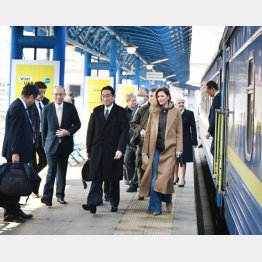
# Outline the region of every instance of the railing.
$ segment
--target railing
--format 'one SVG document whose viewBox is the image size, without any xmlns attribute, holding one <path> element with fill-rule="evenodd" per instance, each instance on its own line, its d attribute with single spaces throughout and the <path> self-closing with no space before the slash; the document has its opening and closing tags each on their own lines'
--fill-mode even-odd
<svg viewBox="0 0 262 262">
<path fill-rule="evenodd" d="M 215 175 L 216 181 L 217 203 L 217 207 L 222 207 L 223 201 L 222 197 L 225 189 L 224 190 L 223 184 L 225 173 L 225 129 L 227 113 L 226 112 L 221 110 L 222 109 L 218 109 L 217 111 L 216 109 L 215 126 L 215 137 L 212 139 L 215 139 L 214 144 L 215 148 L 214 148 L 213 169 L 213 174 Z"/>
</svg>

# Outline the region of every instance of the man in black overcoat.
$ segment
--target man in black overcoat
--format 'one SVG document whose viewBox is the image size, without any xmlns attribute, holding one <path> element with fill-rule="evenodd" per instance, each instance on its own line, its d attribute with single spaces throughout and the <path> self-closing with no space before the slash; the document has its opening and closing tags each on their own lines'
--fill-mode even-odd
<svg viewBox="0 0 262 262">
<path fill-rule="evenodd" d="M 40 201 L 48 206 L 52 206 L 53 190 L 57 171 L 58 169 L 58 178 L 56 192 L 57 201 L 61 204 L 67 204 L 64 198 L 65 197 L 66 175 L 69 155 L 73 152 L 74 143 L 73 140 L 73 135 L 80 129 L 81 125 L 77 110 L 74 105 L 63 101 L 65 96 L 65 91 L 63 87 L 58 86 L 53 89 L 54 102 L 49 104 L 44 108 L 43 112 L 41 126 L 42 124 L 42 142 L 46 154 L 48 166 L 48 171 L 44 188 L 43 196 Z"/>
<path fill-rule="evenodd" d="M 89 170 L 92 181 L 90 190 L 87 199 L 87 204 L 82 205 L 83 209 L 88 210 L 92 213 L 96 213 L 96 208 L 101 201 L 103 192 L 102 189 L 102 184 L 104 180 L 109 186 L 109 199 L 111 207 L 110 212 L 117 212 L 120 199 L 120 188 L 119 181 L 123 179 L 123 155 L 125 152 L 128 139 L 128 132 L 129 128 L 126 110 L 114 103 L 115 97 L 115 90 L 110 86 L 106 86 L 101 91 L 101 99 L 103 104 L 95 108 L 94 109 L 89 121 L 87 136 L 87 157 L 90 161 Z"/>
<path fill-rule="evenodd" d="M 21 96 L 11 103 L 6 115 L 5 132 L 2 151 L 2 155 L 6 158 L 7 162 L 18 163 L 30 163 L 32 160 L 33 154 L 34 132 L 30 117 L 29 118 L 28 107 L 34 103 L 39 93 L 38 88 L 33 84 L 26 84 L 23 89 Z M 0 193 L 0 205 L 4 207 L 5 210 L 4 215 L 4 221 L 8 222 L 12 222 L 23 223 L 25 219 L 29 219 L 33 217 L 31 214 L 25 214 L 20 208 L 20 196 L 7 196 Z"/>
<path fill-rule="evenodd" d="M 208 120 L 209 118 L 209 126 L 208 131 L 206 135 L 206 138 L 209 139 L 211 135 L 212 139 L 211 147 L 210 151 L 213 156 L 214 154 L 214 146 L 215 140 L 214 142 L 215 130 L 215 119 L 216 109 L 220 109 L 221 103 L 221 95 L 219 91 L 219 89 L 217 85 L 214 81 L 210 80 L 206 85 L 206 91 L 209 96 L 213 98 L 213 101 L 210 110 Z"/>
</svg>

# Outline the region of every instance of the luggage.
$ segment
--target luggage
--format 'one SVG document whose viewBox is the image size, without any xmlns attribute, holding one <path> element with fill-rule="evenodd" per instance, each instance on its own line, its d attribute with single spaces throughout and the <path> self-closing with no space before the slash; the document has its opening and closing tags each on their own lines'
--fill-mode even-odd
<svg viewBox="0 0 262 262">
<path fill-rule="evenodd" d="M 89 160 L 87 160 L 83 166 L 82 169 L 82 182 L 85 190 L 87 187 L 87 183 L 85 182 L 92 181 L 89 175 Z"/>
<path fill-rule="evenodd" d="M 41 179 L 37 173 L 35 173 L 31 165 L 24 163 L 5 163 L 0 166 L 0 193 L 9 196 L 29 196 L 33 192 L 38 192 L 39 187 Z"/>
</svg>

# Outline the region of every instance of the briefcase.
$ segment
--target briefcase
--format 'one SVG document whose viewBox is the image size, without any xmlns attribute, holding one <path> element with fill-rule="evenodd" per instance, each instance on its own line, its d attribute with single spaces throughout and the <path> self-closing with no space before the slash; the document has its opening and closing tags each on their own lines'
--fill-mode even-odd
<svg viewBox="0 0 262 262">
<path fill-rule="evenodd" d="M 38 193 L 39 188 L 41 180 L 40 176 L 33 169 L 32 165 L 25 163 L 5 163 L 0 166 L 0 192 L 5 195 L 10 196 L 29 196 L 33 192 Z"/>
<path fill-rule="evenodd" d="M 85 163 L 82 168 L 82 180 L 84 188 L 85 190 L 87 187 L 87 183 L 85 182 L 92 181 L 91 177 L 90 179 L 89 170 L 89 158 Z"/>
</svg>

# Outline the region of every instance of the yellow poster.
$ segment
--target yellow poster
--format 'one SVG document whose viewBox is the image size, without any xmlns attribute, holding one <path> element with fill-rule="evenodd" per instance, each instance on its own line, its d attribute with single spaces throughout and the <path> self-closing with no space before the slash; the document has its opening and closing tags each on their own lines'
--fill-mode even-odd
<svg viewBox="0 0 262 262">
<path fill-rule="evenodd" d="M 86 108 L 88 115 L 92 113 L 94 108 L 97 106 L 101 105 L 101 89 L 106 86 L 109 85 L 113 87 L 113 77 L 86 77 L 85 80 L 85 93 L 84 91 L 85 96 Z"/>
<path fill-rule="evenodd" d="M 126 95 L 130 93 L 132 93 L 136 94 L 137 92 L 138 87 L 137 85 L 133 85 L 129 84 L 128 85 L 122 84 L 118 84 L 116 96 L 117 104 L 123 107 L 126 107 L 127 103 L 126 102 Z"/>
<path fill-rule="evenodd" d="M 45 96 L 53 102 L 52 91 L 53 87 L 59 84 L 59 61 L 40 61 L 18 60 L 12 60 L 11 84 L 11 101 L 20 96 L 23 88 L 26 83 L 40 81 L 44 82 L 47 86 L 47 88 Z"/>
</svg>

